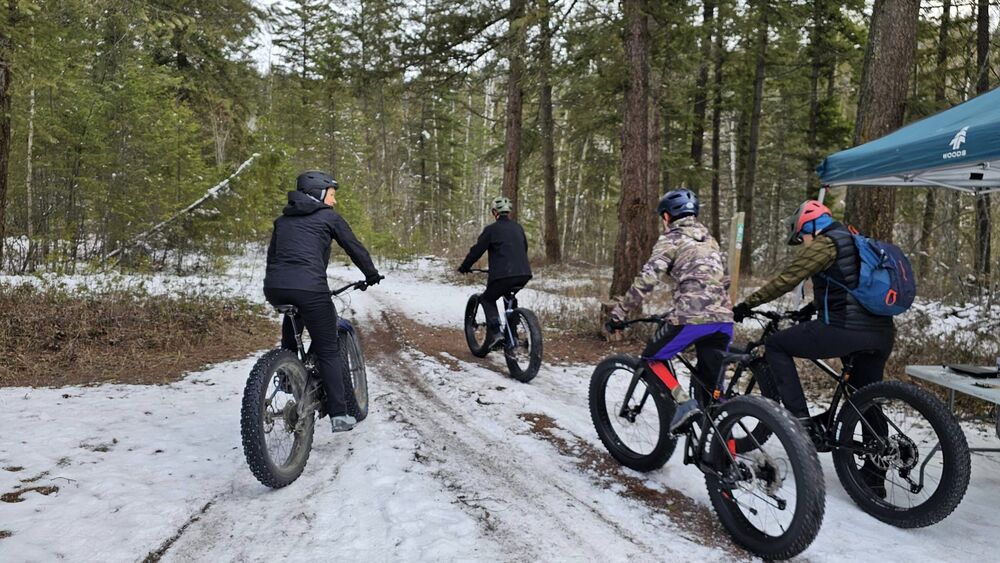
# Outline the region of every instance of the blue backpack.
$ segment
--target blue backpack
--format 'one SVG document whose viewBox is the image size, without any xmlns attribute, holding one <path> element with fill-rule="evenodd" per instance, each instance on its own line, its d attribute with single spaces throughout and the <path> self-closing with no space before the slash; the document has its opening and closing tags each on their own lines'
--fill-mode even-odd
<svg viewBox="0 0 1000 563">
<path fill-rule="evenodd" d="M 852 289 L 827 276 L 827 280 L 845 289 L 866 309 L 872 314 L 880 316 L 895 316 L 907 311 L 914 301 L 916 294 L 916 286 L 914 274 L 909 261 L 900 248 L 893 244 L 873 239 L 860 235 L 852 228 L 852 237 L 859 255 L 860 269 L 857 287 Z"/>
</svg>

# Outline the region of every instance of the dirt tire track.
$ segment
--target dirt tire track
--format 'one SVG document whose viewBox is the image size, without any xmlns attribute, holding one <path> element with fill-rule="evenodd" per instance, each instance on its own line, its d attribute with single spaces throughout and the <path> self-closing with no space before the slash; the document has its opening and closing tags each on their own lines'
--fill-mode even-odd
<svg viewBox="0 0 1000 563">
<path fill-rule="evenodd" d="M 633 546 L 636 555 L 647 558 L 659 555 L 654 548 L 575 493 L 564 483 L 550 476 L 553 468 L 526 468 L 518 464 L 519 452 L 482 430 L 462 412 L 443 399 L 429 382 L 416 375 L 406 357 L 410 349 L 424 354 L 412 335 L 424 328 L 396 315 L 382 311 L 382 326 L 376 326 L 365 335 L 373 344 L 367 346 L 385 379 L 411 390 L 422 399 L 398 406 L 424 443 L 447 450 L 447 457 L 437 475 L 447 487 L 465 494 L 507 499 L 510 507 L 529 508 L 545 518 L 545 525 L 559 527 L 557 535 L 584 549 L 584 553 L 595 554 L 610 546 L 594 545 L 593 539 L 581 534 L 577 522 L 582 518 L 594 521 L 599 525 L 613 529 L 616 535 Z M 485 531 L 516 559 L 538 560 L 554 555 L 539 552 L 538 547 L 523 541 L 528 536 L 524 520 L 530 520 L 530 513 L 515 521 L 507 515 L 492 513 L 485 507 L 473 505 L 463 501 L 462 506 L 472 509 Z M 558 503 L 544 504 L 553 489 L 565 494 Z M 498 368 L 484 360 L 477 363 L 489 369 Z"/>
<path fill-rule="evenodd" d="M 151 552 L 144 561 L 158 561 L 162 559 L 172 561 L 196 561 L 202 559 L 205 546 L 214 545 L 219 539 L 230 534 L 233 530 L 233 524 L 242 516 L 255 513 L 251 502 L 235 488 L 216 494 L 200 511 L 195 513 L 185 524 L 180 527 L 177 533 L 162 544 L 160 548 Z M 282 532 L 294 531 L 297 539 L 303 538 L 314 532 L 309 526 L 304 526 L 297 530 L 290 530 L 286 523 L 298 520 L 303 513 L 304 507 L 295 503 L 287 503 L 281 515 L 275 515 L 273 508 L 268 510 L 267 517 L 272 521 L 279 521 L 283 523 Z M 339 456 L 331 474 L 315 481 L 308 490 L 301 493 L 301 498 L 309 498 L 321 492 L 334 480 L 339 476 L 341 464 L 353 455 L 353 448 L 344 445 L 345 452 Z M 304 473 L 299 482 L 311 480 Z M 276 494 L 275 491 L 265 491 L 261 495 Z M 288 545 L 297 545 L 301 542 L 291 541 Z M 239 559 L 238 554 L 233 553 L 233 558 Z M 338 449 L 343 445 L 337 445 Z M 155 558 L 149 559 L 155 554 Z"/>
</svg>

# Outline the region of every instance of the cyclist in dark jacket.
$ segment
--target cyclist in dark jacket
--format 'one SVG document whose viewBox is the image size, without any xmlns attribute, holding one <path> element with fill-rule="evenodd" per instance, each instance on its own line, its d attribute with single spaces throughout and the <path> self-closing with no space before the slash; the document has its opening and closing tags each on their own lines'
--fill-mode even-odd
<svg viewBox="0 0 1000 563">
<path fill-rule="evenodd" d="M 275 306 L 290 304 L 298 308 L 312 341 L 310 351 L 315 352 L 317 364 L 326 392 L 326 405 L 334 432 L 351 430 L 357 420 L 347 413 L 345 397 L 347 386 L 340 355 L 336 310 L 331 299 L 326 275 L 331 243 L 335 240 L 364 274 L 368 285 L 377 284 L 382 278 L 366 249 L 356 238 L 347 222 L 335 211 L 337 183 L 329 174 L 317 171 L 308 171 L 299 175 L 295 191 L 288 193 L 288 202 L 281 216 L 276 219 L 268 249 L 264 293 L 268 302 Z M 282 348 L 296 350 L 296 341 L 290 320 L 286 317 L 282 332 Z"/>
<path fill-rule="evenodd" d="M 765 355 L 782 401 L 788 410 L 803 421 L 814 436 L 825 431 L 821 426 L 822 415 L 811 418 L 793 358 L 820 359 L 855 355 L 850 378 L 851 384 L 858 388 L 882 380 L 885 365 L 893 349 L 895 332 L 892 317 L 875 315 L 866 310 L 844 287 L 857 287 L 860 269 L 860 260 L 850 232 L 844 225 L 833 220 L 830 210 L 818 201 L 811 200 L 803 203 L 789 221 L 789 245 L 804 244 L 803 248 L 780 273 L 734 308 L 735 321 L 739 322 L 749 314 L 753 308 L 773 300 L 790 291 L 803 281 L 812 278 L 813 302 L 800 311 L 802 319 L 808 319 L 818 312 L 818 319 L 801 323 L 776 333 L 765 344 Z M 884 493 L 884 472 L 867 463 L 862 472 L 872 489 Z"/>
<path fill-rule="evenodd" d="M 458 269 L 459 273 L 469 273 L 473 264 L 488 250 L 489 271 L 487 285 L 480 298 L 487 321 L 487 334 L 485 340 L 490 348 L 502 341 L 501 328 L 496 302 L 501 297 L 511 291 L 515 292 L 525 286 L 532 276 L 527 253 L 528 245 L 523 228 L 509 216 L 513 206 L 507 197 L 498 197 L 491 203 L 491 211 L 496 221 L 485 228 Z"/>
</svg>

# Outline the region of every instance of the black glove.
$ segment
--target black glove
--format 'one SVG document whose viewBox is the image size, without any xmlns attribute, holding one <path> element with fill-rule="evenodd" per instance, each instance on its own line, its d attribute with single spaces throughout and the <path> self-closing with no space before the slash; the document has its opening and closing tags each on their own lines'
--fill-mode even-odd
<svg viewBox="0 0 1000 563">
<path fill-rule="evenodd" d="M 745 302 L 741 302 L 733 308 L 733 315 L 735 323 L 739 323 L 749 316 L 752 312 L 751 308 Z"/>
<path fill-rule="evenodd" d="M 375 273 L 366 277 L 365 282 L 366 286 L 377 285 L 380 281 L 384 279 L 385 277 L 377 273 Z"/>
<path fill-rule="evenodd" d="M 471 272 L 471 268 L 463 265 L 458 268 L 457 271 L 462 274 L 467 274 Z"/>
<path fill-rule="evenodd" d="M 799 322 L 805 322 L 811 320 L 816 313 L 817 309 L 815 305 L 811 302 L 799 310 L 790 316 L 796 321 Z"/>
<path fill-rule="evenodd" d="M 604 326 L 608 333 L 612 333 L 623 330 L 626 328 L 625 322 L 611 318 L 606 322 Z"/>
</svg>

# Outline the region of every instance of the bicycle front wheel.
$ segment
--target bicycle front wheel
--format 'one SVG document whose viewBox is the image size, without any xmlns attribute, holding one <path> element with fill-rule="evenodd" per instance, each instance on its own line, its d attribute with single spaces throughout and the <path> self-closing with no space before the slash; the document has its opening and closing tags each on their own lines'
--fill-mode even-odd
<svg viewBox="0 0 1000 563">
<path fill-rule="evenodd" d="M 623 465 L 640 472 L 648 472 L 662 467 L 673 453 L 677 440 L 668 430 L 676 405 L 665 385 L 644 369 L 640 374 L 641 360 L 631 356 L 619 354 L 605 359 L 596 367 L 591 379 L 589 391 L 589 405 L 593 423 L 600 439 L 614 459 Z"/>
<path fill-rule="evenodd" d="M 964 497 L 970 477 L 971 461 L 967 442 L 960 426 L 944 403 L 919 387 L 901 381 L 874 383 L 860 388 L 841 408 L 837 421 L 838 434 L 833 455 L 834 465 L 842 485 L 859 507 L 879 520 L 901 528 L 916 528 L 935 524 L 951 514 Z"/>
<path fill-rule="evenodd" d="M 464 321 L 464 332 L 469 349 L 474 356 L 482 358 L 486 356 L 489 351 L 486 341 L 487 326 L 485 312 L 480 303 L 480 294 L 474 294 L 468 299 L 465 312 Z"/>
<path fill-rule="evenodd" d="M 307 373 L 305 367 L 293 351 L 278 349 L 267 352 L 253 367 L 244 390 L 241 412 L 241 435 L 246 460 L 254 476 L 264 485 L 273 488 L 281 488 L 295 481 L 301 474 L 308 460 L 312 444 L 315 420 L 313 409 L 305 412 L 307 400 Z"/>
<path fill-rule="evenodd" d="M 804 551 L 814 540 L 821 526 L 825 508 L 825 487 L 819 459 L 804 427 L 777 403 L 763 397 L 745 396 L 729 400 L 714 413 L 715 429 L 708 425 L 704 426 L 706 445 L 706 461 L 711 470 L 706 473 L 706 483 L 712 504 L 723 525 L 737 543 L 764 559 L 788 559 Z M 737 440 L 750 440 L 756 446 L 740 453 L 736 447 Z M 756 428 L 766 428 L 769 439 L 763 443 L 754 438 Z"/>
<path fill-rule="evenodd" d="M 543 346 L 541 329 L 538 319 L 532 311 L 518 307 L 508 316 L 508 324 L 509 334 L 505 334 L 505 338 L 514 340 L 506 342 L 504 350 L 506 363 L 511 376 L 521 382 L 527 382 L 533 379 L 537 374 L 541 364 Z"/>
<path fill-rule="evenodd" d="M 349 393 L 344 393 L 347 400 L 348 414 L 354 416 L 359 423 L 367 417 L 369 410 L 369 399 L 366 370 L 364 359 L 359 338 L 355 331 L 341 330 L 340 334 L 341 354 L 345 363 L 344 372 Z"/>
</svg>

